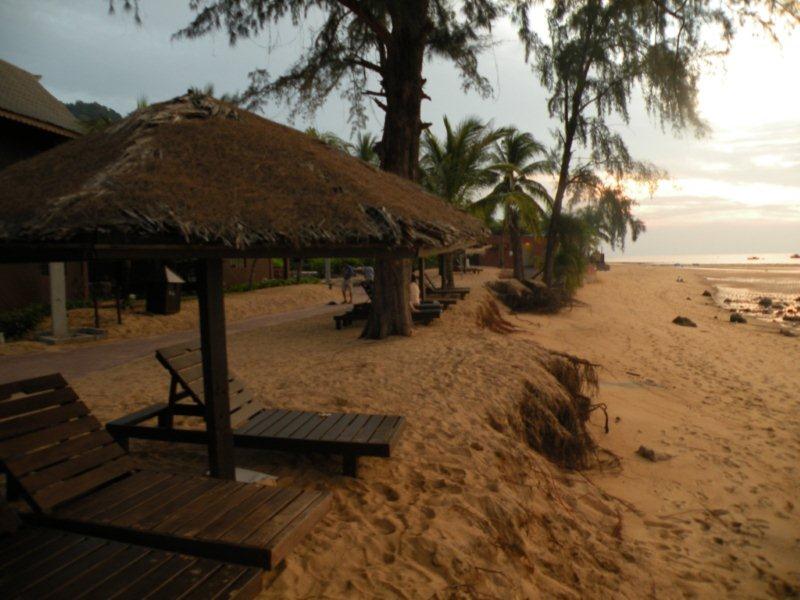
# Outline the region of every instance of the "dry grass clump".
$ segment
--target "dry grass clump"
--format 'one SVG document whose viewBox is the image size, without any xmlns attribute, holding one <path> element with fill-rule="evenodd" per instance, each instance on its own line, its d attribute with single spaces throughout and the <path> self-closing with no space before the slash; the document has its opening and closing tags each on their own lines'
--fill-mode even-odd
<svg viewBox="0 0 800 600">
<path fill-rule="evenodd" d="M 559 289 L 550 288 L 531 282 L 521 282 L 514 279 L 490 281 L 486 286 L 510 309 L 517 312 L 531 312 L 544 314 L 555 313 L 569 303 L 569 299 L 565 292 Z"/>
<path fill-rule="evenodd" d="M 586 427 L 592 410 L 605 407 L 601 405 L 593 405 L 589 394 L 596 393 L 598 386 L 596 365 L 568 354 L 554 354 L 546 367 L 560 384 L 562 389 L 543 389 L 529 381 L 525 381 L 523 397 L 519 404 L 522 433 L 529 446 L 564 469 L 585 469 L 591 465 L 597 446 Z"/>
<path fill-rule="evenodd" d="M 476 314 L 477 326 L 487 329 L 496 333 L 505 334 L 516 332 L 519 329 L 501 315 L 499 305 L 492 298 L 486 298 L 478 307 Z"/>
</svg>

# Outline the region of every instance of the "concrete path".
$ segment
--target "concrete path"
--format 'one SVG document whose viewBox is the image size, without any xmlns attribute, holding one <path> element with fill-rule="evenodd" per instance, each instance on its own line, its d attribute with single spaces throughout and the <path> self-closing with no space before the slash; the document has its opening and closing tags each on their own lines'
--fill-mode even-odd
<svg viewBox="0 0 800 600">
<path fill-rule="evenodd" d="M 12 381 L 60 371 L 69 380 L 80 378 L 90 373 L 110 368 L 148 356 L 152 356 L 156 349 L 195 338 L 200 334 L 197 330 L 190 330 L 170 333 L 158 336 L 138 339 L 128 339 L 105 343 L 94 343 L 85 346 L 80 344 L 64 346 L 55 351 L 38 352 L 15 356 L 0 357 L 0 382 Z M 228 323 L 227 332 L 228 336 L 298 320 L 325 315 L 332 315 L 349 310 L 349 306 L 339 305 L 322 305 L 280 313 L 258 316 Z"/>
</svg>

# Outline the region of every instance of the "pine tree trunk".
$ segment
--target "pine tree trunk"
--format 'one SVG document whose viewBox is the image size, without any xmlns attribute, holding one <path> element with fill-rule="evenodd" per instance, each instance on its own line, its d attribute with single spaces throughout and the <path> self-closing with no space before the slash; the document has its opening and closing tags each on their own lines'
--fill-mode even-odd
<svg viewBox="0 0 800 600">
<path fill-rule="evenodd" d="M 422 72 L 426 40 L 429 33 L 429 23 L 421 15 L 427 15 L 428 0 L 403 0 L 386 4 L 391 16 L 392 27 L 383 64 L 383 85 L 386 109 L 382 141 L 380 145 L 381 167 L 385 170 L 411 180 L 417 180 L 421 124 L 421 104 L 423 96 L 423 83 Z M 409 305 L 410 259 L 377 259 L 376 264 L 376 286 L 371 315 L 362 333 L 362 337 L 380 339 L 392 335 L 411 335 L 412 324 Z"/>
<path fill-rule="evenodd" d="M 455 256 L 451 253 L 443 255 L 442 270 L 442 288 L 449 289 L 455 287 L 454 274 L 454 262 Z"/>
<path fill-rule="evenodd" d="M 375 277 L 371 310 L 367 323 L 361 334 L 361 338 L 382 339 L 391 335 L 410 335 L 412 325 L 409 302 L 409 294 L 408 290 L 411 277 L 411 261 L 406 259 L 391 259 L 377 258 L 375 264 Z"/>
</svg>

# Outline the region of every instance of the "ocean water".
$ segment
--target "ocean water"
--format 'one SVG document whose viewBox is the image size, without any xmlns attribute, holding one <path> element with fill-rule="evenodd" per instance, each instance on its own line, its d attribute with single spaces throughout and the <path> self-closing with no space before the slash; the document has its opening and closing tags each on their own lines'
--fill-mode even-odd
<svg viewBox="0 0 800 600">
<path fill-rule="evenodd" d="M 610 264 L 616 262 L 679 265 L 685 266 L 698 265 L 796 265 L 800 270 L 800 258 L 792 258 L 792 253 L 772 253 L 760 254 L 756 253 L 746 254 L 684 254 L 641 256 L 624 256 L 607 259 Z M 797 252 L 800 253 L 800 247 Z"/>
</svg>

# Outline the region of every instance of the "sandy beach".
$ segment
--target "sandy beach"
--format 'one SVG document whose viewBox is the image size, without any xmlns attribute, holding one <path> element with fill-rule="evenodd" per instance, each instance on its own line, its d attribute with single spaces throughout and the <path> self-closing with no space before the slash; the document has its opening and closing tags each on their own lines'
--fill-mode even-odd
<svg viewBox="0 0 800 600">
<path fill-rule="evenodd" d="M 457 284 L 472 286 L 473 293 L 429 327 L 418 328 L 412 337 L 363 342 L 357 326 L 337 332 L 327 315 L 233 335 L 229 341 L 230 366 L 264 402 L 283 407 L 383 411 L 406 415 L 409 424 L 392 459 L 363 459 L 359 479 L 341 477 L 337 458 L 237 450 L 238 465 L 275 474 L 282 483 L 330 489 L 334 495 L 334 509 L 288 559 L 284 569 L 266 579 L 264 598 L 643 598 L 794 597 L 800 589 L 800 466 L 800 383 L 800 339 L 781 336 L 773 323 L 730 324 L 727 312 L 701 293 L 708 287 L 705 271 L 652 266 L 616 265 L 580 290 L 575 307 L 555 316 L 506 316 L 520 331 L 505 336 L 478 327 L 475 310 L 489 293 L 482 284 L 498 272 L 459 277 Z M 584 472 L 564 472 L 531 449 L 520 432 L 518 403 L 526 381 L 557 394 L 560 386 L 548 369 L 550 349 L 572 353 L 602 365 L 598 401 L 607 403 L 611 433 L 604 433 L 602 413 L 596 410 L 590 429 L 601 447 L 597 466 Z M 165 398 L 170 380 L 152 356 L 72 382 L 100 420 L 106 421 Z M 206 459 L 202 448 L 133 441 L 132 451 L 158 466 L 203 473 Z M 635 454 L 641 444 L 665 459 L 653 463 Z M 677 315 L 689 316 L 699 327 L 685 329 L 670 322 Z"/>
</svg>

